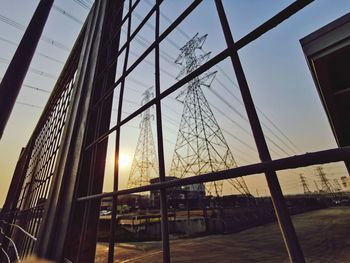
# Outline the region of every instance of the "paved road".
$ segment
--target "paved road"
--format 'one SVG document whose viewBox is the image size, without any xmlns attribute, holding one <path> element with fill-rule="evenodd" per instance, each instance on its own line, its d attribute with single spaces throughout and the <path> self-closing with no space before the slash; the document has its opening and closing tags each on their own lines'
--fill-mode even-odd
<svg viewBox="0 0 350 263">
<path fill-rule="evenodd" d="M 221 263 L 250 263 L 254 262 L 269 263 L 274 263 L 289 262 L 283 242 L 277 224 L 273 223 L 236 233 L 225 235 L 212 235 L 204 237 L 185 239 L 171 240 L 171 246 L 172 262 L 181 262 L 185 263 L 194 262 L 207 263 L 212 262 Z M 310 212 L 292 217 L 298 235 L 306 258 L 306 262 L 339 263 L 350 263 L 350 207 L 335 207 L 327 209 Z M 122 243 L 115 247 L 115 262 L 153 262 L 162 262 L 161 242 L 143 242 L 141 243 Z M 100 242 L 97 246 L 97 250 L 95 262 L 106 262 L 108 250 L 108 245 Z"/>
</svg>

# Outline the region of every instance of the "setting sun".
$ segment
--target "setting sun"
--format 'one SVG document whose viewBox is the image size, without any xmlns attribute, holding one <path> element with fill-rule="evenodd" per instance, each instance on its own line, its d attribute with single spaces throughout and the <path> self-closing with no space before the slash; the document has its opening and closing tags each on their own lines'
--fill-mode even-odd
<svg viewBox="0 0 350 263">
<path fill-rule="evenodd" d="M 130 158 L 129 156 L 125 154 L 121 154 L 119 157 L 119 165 L 122 169 L 123 168 L 128 166 L 130 162 Z"/>
</svg>

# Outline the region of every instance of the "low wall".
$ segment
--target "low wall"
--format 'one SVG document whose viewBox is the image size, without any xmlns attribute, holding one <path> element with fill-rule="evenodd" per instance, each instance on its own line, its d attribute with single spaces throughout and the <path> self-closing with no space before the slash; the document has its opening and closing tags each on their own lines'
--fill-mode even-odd
<svg viewBox="0 0 350 263">
<path fill-rule="evenodd" d="M 185 217 L 169 218 L 169 233 L 174 237 L 190 237 L 211 234 L 220 234 L 233 233 L 271 222 L 276 220 L 275 214 L 271 202 L 265 202 L 255 206 L 218 209 L 212 209 L 208 210 L 206 219 L 202 216 L 193 216 L 188 219 Z M 148 241 L 161 239 L 161 230 L 160 218 L 154 221 L 135 224 L 118 224 L 116 236 L 116 241 L 122 242 Z M 306 200 L 294 199 L 291 201 L 287 199 L 289 214 L 297 214 L 327 207 L 326 203 L 321 200 Z M 100 219 L 98 234 L 98 241 L 105 242 L 109 240 L 109 229 L 110 219 Z"/>
</svg>

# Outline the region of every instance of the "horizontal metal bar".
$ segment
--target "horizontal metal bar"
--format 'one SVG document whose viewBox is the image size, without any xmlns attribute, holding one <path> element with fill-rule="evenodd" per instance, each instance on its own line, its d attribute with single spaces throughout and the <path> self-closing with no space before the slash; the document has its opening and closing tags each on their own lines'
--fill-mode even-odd
<svg viewBox="0 0 350 263">
<path fill-rule="evenodd" d="M 221 171 L 174 180 L 152 184 L 145 186 L 122 190 L 106 193 L 104 193 L 83 197 L 75 199 L 80 202 L 96 199 L 100 199 L 106 197 L 117 196 L 135 193 L 174 187 L 208 182 L 222 180 L 244 176 L 282 170 L 299 168 L 307 166 L 341 161 L 350 160 L 350 146 L 338 148 L 299 155 L 248 165 Z"/>
<path fill-rule="evenodd" d="M 315 0 L 297 0 L 268 20 L 243 37 L 237 41 L 236 40 L 235 46 L 238 50 L 243 47 L 252 42 L 284 21 L 314 1 Z"/>
</svg>

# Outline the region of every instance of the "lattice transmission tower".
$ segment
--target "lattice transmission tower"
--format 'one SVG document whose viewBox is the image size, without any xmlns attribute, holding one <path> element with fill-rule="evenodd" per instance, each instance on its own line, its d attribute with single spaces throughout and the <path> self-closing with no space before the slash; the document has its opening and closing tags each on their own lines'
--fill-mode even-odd
<svg viewBox="0 0 350 263">
<path fill-rule="evenodd" d="M 187 88 L 180 93 L 177 98 L 184 106 L 170 171 L 170 175 L 180 178 L 228 169 L 237 166 L 231 151 L 216 120 L 208 102 L 202 90 L 201 86 L 210 87 L 216 75 L 216 71 L 212 71 L 203 74 L 193 79 L 187 84 Z M 197 55 L 196 51 L 202 49 L 202 46 L 208 36 L 206 35 L 199 37 L 198 33 L 180 49 L 181 53 L 174 62 L 184 67 L 177 77 L 177 79 L 192 72 L 196 69 L 204 62 L 208 60 L 210 52 Z M 249 194 L 248 187 L 242 177 L 228 180 L 241 194 Z M 207 183 L 205 187 L 208 194 L 214 193 L 218 196 L 222 196 L 223 181 L 219 182 Z M 196 186 L 201 188 L 201 185 Z"/>
<path fill-rule="evenodd" d="M 333 181 L 334 189 L 338 192 L 342 190 L 342 188 L 338 180 L 339 179 L 333 179 Z"/>
<path fill-rule="evenodd" d="M 299 175 L 300 181 L 301 183 L 303 188 L 304 194 L 309 194 L 311 193 L 308 182 L 306 178 L 306 177 L 301 174 Z"/>
<path fill-rule="evenodd" d="M 324 171 L 322 166 L 320 166 L 316 168 L 317 174 L 317 178 L 318 176 L 321 184 L 321 188 L 319 189 L 323 192 L 328 193 L 333 193 L 335 192 L 332 185 L 331 184 L 326 175 Z"/>
<path fill-rule="evenodd" d="M 135 152 L 133 159 L 128 181 L 128 188 L 142 186 L 149 184 L 150 179 L 158 177 L 158 164 L 156 152 L 151 125 L 151 120 L 152 116 L 150 107 L 141 114 L 140 132 Z M 140 105 L 143 105 L 150 101 L 153 96 L 152 87 L 143 93 L 143 98 Z"/>
</svg>

